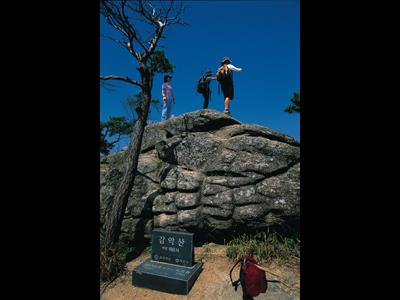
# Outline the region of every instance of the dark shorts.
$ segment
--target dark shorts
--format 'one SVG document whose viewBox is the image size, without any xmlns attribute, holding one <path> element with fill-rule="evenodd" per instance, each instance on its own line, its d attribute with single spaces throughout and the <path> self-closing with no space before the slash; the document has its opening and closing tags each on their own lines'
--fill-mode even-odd
<svg viewBox="0 0 400 300">
<path fill-rule="evenodd" d="M 221 87 L 224 97 L 224 98 L 229 97 L 231 101 L 234 97 L 234 89 L 232 80 L 227 82 L 223 82 L 221 83 Z"/>
</svg>

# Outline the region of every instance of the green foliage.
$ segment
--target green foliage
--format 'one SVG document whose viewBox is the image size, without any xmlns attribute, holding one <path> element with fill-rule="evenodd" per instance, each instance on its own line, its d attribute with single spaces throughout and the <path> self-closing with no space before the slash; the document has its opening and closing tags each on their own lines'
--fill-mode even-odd
<svg viewBox="0 0 400 300">
<path fill-rule="evenodd" d="M 170 63 L 163 50 L 157 50 L 155 51 L 154 51 L 149 60 L 150 69 L 153 74 L 160 73 L 162 74 L 167 73 L 173 73 L 174 70 L 174 66 Z"/>
<path fill-rule="evenodd" d="M 109 164 L 113 167 L 117 167 L 121 165 L 126 162 L 127 156 L 127 151 L 120 151 L 115 153 L 114 153 L 109 156 L 108 159 Z"/>
<path fill-rule="evenodd" d="M 151 254 L 152 248 L 152 244 L 150 239 L 149 245 L 145 248 L 145 252 L 149 254 Z"/>
<path fill-rule="evenodd" d="M 121 242 L 118 243 L 114 246 L 110 248 L 106 247 L 103 239 L 101 239 L 100 248 L 100 280 L 103 282 L 111 281 L 123 273 L 126 269 L 126 256 L 129 252 L 129 247 Z"/>
<path fill-rule="evenodd" d="M 291 256 L 300 257 L 300 241 L 298 237 L 282 237 L 276 233 L 268 233 L 262 232 L 252 236 L 245 234 L 234 239 L 227 243 L 227 248 L 226 255 L 231 259 L 235 261 L 246 255 L 252 256 L 260 263 L 264 261 L 270 261 L 274 260 L 279 264 L 286 264 Z"/>
<path fill-rule="evenodd" d="M 113 148 L 113 144 L 107 141 L 107 140 L 102 132 L 100 132 L 100 153 L 104 155 L 108 155 L 109 154 L 111 149 Z"/>
<path fill-rule="evenodd" d="M 125 117 L 117 116 L 113 116 L 109 120 L 105 122 L 101 121 L 100 124 L 100 153 L 105 154 L 103 155 L 108 155 L 115 144 L 119 142 L 120 138 L 125 135 L 129 135 L 132 131 L 132 127 L 133 127 L 131 122 L 127 121 Z M 113 141 L 110 139 L 117 137 Z"/>
<path fill-rule="evenodd" d="M 129 117 L 132 121 L 132 123 L 134 123 L 137 115 L 137 111 L 142 105 L 144 101 L 144 100 L 141 93 L 139 93 L 132 96 L 129 96 L 126 100 L 122 102 L 122 104 L 126 112 L 128 113 Z M 157 99 L 152 99 L 150 105 L 155 108 L 157 112 L 161 113 L 161 101 Z M 150 115 L 150 110 L 149 113 Z"/>
<path fill-rule="evenodd" d="M 293 97 L 289 100 L 293 103 L 287 107 L 286 107 L 284 111 L 289 113 L 290 114 L 294 112 L 300 113 L 300 94 L 296 92 L 295 92 Z"/>
</svg>

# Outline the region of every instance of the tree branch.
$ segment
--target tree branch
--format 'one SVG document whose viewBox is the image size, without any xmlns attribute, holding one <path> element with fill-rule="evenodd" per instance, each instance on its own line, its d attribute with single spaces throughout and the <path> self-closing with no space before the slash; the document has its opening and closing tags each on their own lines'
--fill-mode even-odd
<svg viewBox="0 0 400 300">
<path fill-rule="evenodd" d="M 158 42 L 163 36 L 164 27 L 175 24 L 188 25 L 187 23 L 181 21 L 180 17 L 185 9 L 185 6 L 183 6 L 182 1 L 179 8 L 177 8 L 174 18 L 169 18 L 169 14 L 171 13 L 174 4 L 174 0 L 172 0 L 163 17 L 163 23 L 160 17 L 161 13 L 157 15 L 157 17 L 153 16 L 149 17 L 145 15 L 145 10 L 142 6 L 142 12 L 146 17 L 149 20 L 157 27 L 152 40 L 151 39 L 150 45 L 143 58 L 143 61 L 146 61 L 152 54 L 157 46 Z M 154 9 L 153 14 L 154 16 Z"/>
<path fill-rule="evenodd" d="M 105 139 L 109 131 L 109 127 L 106 127 L 106 132 L 104 134 Z"/>
<path fill-rule="evenodd" d="M 175 1 L 171 1 L 170 4 L 169 9 L 168 7 L 167 11 L 165 15 L 165 22 L 163 23 L 167 24 L 168 20 L 168 16 L 173 6 L 173 2 Z"/>
<path fill-rule="evenodd" d="M 126 42 L 125 41 L 116 39 L 111 36 L 109 36 L 101 34 L 100 36 L 103 38 L 109 39 L 110 40 L 119 44 L 125 48 L 128 48 L 128 46 Z"/>
<path fill-rule="evenodd" d="M 100 11 L 101 13 L 105 18 L 108 24 L 112 26 L 115 29 L 121 32 L 123 35 L 128 36 L 128 34 L 119 20 L 118 20 L 117 16 L 118 12 L 119 14 L 118 7 L 115 3 L 103 0 L 100 4 Z"/>
<path fill-rule="evenodd" d="M 159 7 L 146 0 L 140 0 L 134 1 L 122 0 L 118 2 L 105 0 L 101 0 L 101 13 L 105 18 L 108 24 L 128 39 L 123 41 L 114 40 L 125 48 L 141 63 L 146 63 L 157 47 L 159 40 L 163 38 L 163 34 L 164 28 L 168 25 L 178 24 L 187 25 L 180 20 L 182 14 L 185 8 L 181 2 L 181 6 L 176 6 L 174 0 L 171 0 L 165 7 L 162 1 Z M 128 15 L 127 12 L 131 13 L 133 16 L 140 15 L 144 21 L 155 29 L 149 41 L 143 40 L 140 36 Z M 138 44 L 144 51 L 142 52 L 138 49 L 134 50 L 134 44 Z M 173 13 L 173 16 L 169 16 Z"/>
<path fill-rule="evenodd" d="M 136 85 L 142 88 L 143 88 L 142 84 L 140 82 L 133 80 L 126 76 L 121 76 L 109 75 L 107 76 L 100 76 L 100 80 L 105 80 L 103 81 L 110 80 L 118 80 L 130 83 L 134 85 Z"/>
<path fill-rule="evenodd" d="M 149 48 L 146 52 L 145 57 L 144 55 L 143 61 L 145 61 L 151 56 L 154 51 L 161 36 L 165 25 L 162 24 L 156 31 L 156 33 L 150 44 Z"/>
<path fill-rule="evenodd" d="M 128 50 L 132 53 L 133 52 L 135 52 L 135 58 L 140 59 L 140 55 L 134 51 L 132 44 L 133 44 L 133 40 L 137 41 L 140 46 L 145 50 L 146 50 L 146 48 L 140 39 L 135 29 L 130 22 L 128 17 L 125 12 L 125 6 L 130 7 L 126 5 L 128 3 L 124 0 L 121 5 L 121 12 L 120 14 L 118 10 L 119 17 L 122 19 L 122 22 L 128 30 L 129 35 L 127 36 L 129 40 L 128 46 Z"/>
<path fill-rule="evenodd" d="M 162 14 L 161 11 L 156 14 L 156 10 L 152 4 L 148 1 L 139 0 L 136 7 L 134 7 L 127 5 L 134 12 L 138 13 L 145 18 L 149 24 L 151 24 L 156 27 L 156 30 L 150 43 L 150 45 L 147 49 L 140 41 L 140 45 L 145 49 L 144 53 L 140 56 L 140 61 L 145 63 L 149 57 L 150 57 L 157 45 L 157 43 L 160 38 L 162 34 L 163 28 L 165 27 L 165 23 L 162 22 L 159 16 Z M 151 8 L 151 12 L 148 12 L 145 3 Z M 171 4 L 168 11 L 172 8 L 173 1 L 171 1 Z"/>
<path fill-rule="evenodd" d="M 100 86 L 104 88 L 109 91 L 114 91 L 116 88 L 116 86 L 111 84 L 111 83 L 103 81 L 105 80 L 100 80 Z"/>
<path fill-rule="evenodd" d="M 181 20 L 181 16 L 183 15 L 186 8 L 183 4 L 183 2 L 181 2 L 181 4 L 179 8 L 178 7 L 174 17 L 169 19 L 168 20 L 169 10 L 168 13 L 166 16 L 166 22 L 165 20 L 166 25 L 172 25 L 176 24 L 185 25 L 189 25 L 188 23 L 184 22 Z"/>
<path fill-rule="evenodd" d="M 125 14 L 124 8 L 125 6 L 126 0 L 124 0 L 122 3 L 121 13 L 118 7 L 115 3 L 105 1 L 101 1 L 100 12 L 105 18 L 107 23 L 111 26 L 118 31 L 128 39 L 128 42 L 124 41 L 117 42 L 120 44 L 130 52 L 135 58 L 135 59 L 139 60 L 140 58 L 139 54 L 133 49 L 133 39 L 137 40 L 141 44 L 140 40 L 136 39 L 136 32 Z"/>
<path fill-rule="evenodd" d="M 113 146 L 119 142 L 121 137 L 121 133 L 119 133 L 117 139 L 115 141 L 109 142 L 112 147 L 115 147 Z"/>
</svg>

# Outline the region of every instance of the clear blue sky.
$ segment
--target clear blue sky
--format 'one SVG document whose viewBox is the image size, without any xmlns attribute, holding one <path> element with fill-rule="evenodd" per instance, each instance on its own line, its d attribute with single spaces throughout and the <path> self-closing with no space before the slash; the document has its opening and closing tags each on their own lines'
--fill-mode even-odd
<svg viewBox="0 0 400 300">
<path fill-rule="evenodd" d="M 300 114 L 288 114 L 283 111 L 295 91 L 300 91 L 300 0 L 276 0 L 274 1 L 184 1 L 188 7 L 183 18 L 191 26 L 178 26 L 166 28 L 167 39 L 161 40 L 165 52 L 170 61 L 175 67 L 172 84 L 176 101 L 172 112 L 175 116 L 202 108 L 202 96 L 195 91 L 196 83 L 201 71 L 209 68 L 215 73 L 223 56 L 229 56 L 235 66 L 243 68 L 243 72 L 234 74 L 235 98 L 231 103 L 231 114 L 242 123 L 258 124 L 300 139 Z M 101 38 L 100 43 L 100 75 L 122 75 L 137 79 L 141 78 L 136 70 L 136 61 L 119 45 L 109 40 Z M 121 102 L 131 95 L 139 92 L 138 87 L 120 82 L 112 82 L 117 88 L 112 93 L 101 87 L 100 94 L 100 120 L 107 120 L 110 116 L 123 115 L 127 116 Z M 217 81 L 212 81 L 212 98 L 208 108 L 223 111 L 223 96 L 218 94 Z M 154 80 L 153 91 L 153 98 L 161 99 L 162 74 L 158 74 Z M 160 114 L 153 108 L 148 119 L 160 121 Z M 100 30 L 104 35 L 111 32 L 100 17 Z M 126 139 L 120 146 L 126 144 Z"/>
</svg>

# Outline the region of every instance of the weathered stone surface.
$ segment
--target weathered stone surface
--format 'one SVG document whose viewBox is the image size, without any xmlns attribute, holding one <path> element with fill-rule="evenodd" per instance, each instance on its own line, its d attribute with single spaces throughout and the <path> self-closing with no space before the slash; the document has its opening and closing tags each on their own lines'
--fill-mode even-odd
<svg viewBox="0 0 400 300">
<path fill-rule="evenodd" d="M 182 137 L 180 136 L 174 136 L 166 141 L 162 140 L 156 143 L 155 146 L 155 151 L 157 152 L 159 159 L 167 163 L 175 165 L 178 165 L 176 150 L 175 148 L 182 142 Z"/>
<path fill-rule="evenodd" d="M 164 227 L 178 224 L 177 216 L 176 214 L 170 215 L 163 213 L 162 214 L 156 215 L 154 217 L 154 227 Z"/>
<path fill-rule="evenodd" d="M 152 210 L 153 213 L 169 213 L 169 214 L 178 212 L 177 211 L 177 208 L 174 202 L 167 204 L 164 202 L 165 196 L 164 198 L 160 197 L 157 197 L 153 203 Z"/>
<path fill-rule="evenodd" d="M 261 218 L 265 216 L 266 212 L 266 207 L 265 205 L 253 204 L 249 204 L 251 205 L 237 206 L 235 207 L 233 215 L 233 219 L 238 222 L 243 223 L 244 223 L 250 220 L 256 220 Z"/>
<path fill-rule="evenodd" d="M 155 147 L 155 144 L 160 141 L 165 140 L 167 139 L 169 135 L 167 130 L 161 127 L 156 124 L 152 124 L 148 126 L 147 126 L 143 135 L 141 151 L 145 152 Z"/>
<path fill-rule="evenodd" d="M 175 202 L 176 206 L 180 209 L 185 209 L 193 207 L 197 207 L 200 203 L 200 194 L 198 193 L 179 193 L 176 195 Z"/>
<path fill-rule="evenodd" d="M 237 173 L 231 172 L 217 171 L 216 173 L 220 174 L 224 174 L 226 176 L 209 176 L 205 178 L 203 184 L 205 185 L 207 184 L 218 185 L 231 188 L 243 186 L 251 184 L 255 184 L 265 178 L 265 176 L 261 174 L 258 174 L 254 172 L 247 172 Z M 211 172 L 211 174 L 215 174 L 215 172 Z M 215 188 L 212 189 L 215 190 Z"/>
<path fill-rule="evenodd" d="M 233 189 L 233 194 L 235 202 L 235 203 L 239 204 L 242 202 L 246 203 L 246 199 L 256 194 L 256 187 L 252 185 L 248 185 L 250 186 L 246 186 L 239 188 Z"/>
<path fill-rule="evenodd" d="M 272 141 L 262 137 L 240 136 L 236 136 L 223 143 L 222 147 L 235 152 L 235 155 L 230 155 L 228 160 L 226 159 L 226 155 L 219 155 L 214 159 L 208 161 L 205 167 L 205 171 L 209 173 L 221 171 L 228 173 L 237 174 L 245 172 L 253 172 L 267 176 L 279 170 L 284 169 L 299 161 L 300 157 L 300 151 L 299 147 L 292 146 L 281 142 Z M 222 149 L 220 153 L 225 153 Z"/>
<path fill-rule="evenodd" d="M 201 198 L 201 202 L 203 205 L 217 207 L 224 209 L 233 209 L 234 205 L 233 203 L 233 199 L 232 190 L 226 190 L 226 191 L 219 193 L 215 195 L 204 197 Z"/>
<path fill-rule="evenodd" d="M 162 188 L 168 191 L 173 191 L 177 189 L 178 173 L 177 169 L 175 168 L 174 168 L 170 170 L 165 178 L 161 183 L 161 188 Z"/>
<path fill-rule="evenodd" d="M 206 196 L 210 195 L 214 195 L 221 192 L 225 191 L 229 188 L 222 185 L 214 184 L 204 184 L 202 190 L 202 195 Z"/>
<path fill-rule="evenodd" d="M 146 127 L 138 167 L 138 171 L 125 213 L 122 229 L 122 237 L 131 241 L 142 235 L 148 236 L 151 229 L 159 227 L 177 230 L 202 230 L 206 233 L 235 229 L 237 224 L 249 230 L 284 223 L 288 218 L 299 218 L 300 188 L 300 151 L 299 142 L 284 134 L 254 124 L 244 124 L 222 113 L 211 110 L 200 110 Z M 102 166 L 100 175 L 101 193 L 101 224 L 103 224 L 107 213 L 124 171 L 123 161 L 125 153 L 121 152 L 101 159 Z"/>
<path fill-rule="evenodd" d="M 263 137 L 271 140 L 283 142 L 295 146 L 300 146 L 300 143 L 293 138 L 289 136 L 267 128 L 258 125 L 252 124 L 240 124 L 236 125 L 232 125 L 221 130 L 221 134 L 228 137 L 232 137 L 240 135 L 252 136 Z"/>
<path fill-rule="evenodd" d="M 157 142 L 164 140 L 168 138 L 190 132 L 206 132 L 225 127 L 226 126 L 236 124 L 240 124 L 240 122 L 222 113 L 212 110 L 205 109 L 185 114 L 181 116 L 170 119 L 166 121 L 155 124 L 152 124 L 146 127 L 144 134 L 142 145 L 142 152 L 145 152 L 154 147 Z"/>
<path fill-rule="evenodd" d="M 163 199 L 164 203 L 169 204 L 173 202 L 175 202 L 175 197 L 180 194 L 177 192 L 170 192 L 163 195 L 165 199 L 164 200 Z"/>
<path fill-rule="evenodd" d="M 202 222 L 201 213 L 201 207 L 194 208 L 196 209 L 182 210 L 178 211 L 177 215 L 177 219 L 180 225 L 180 226 L 184 227 L 197 226 Z"/>
<path fill-rule="evenodd" d="M 268 178 L 256 185 L 257 192 L 262 195 L 266 198 L 269 204 L 270 209 L 278 210 L 282 211 L 282 215 L 298 215 L 300 212 L 300 204 L 298 200 L 300 197 L 300 163 L 298 163 L 287 171 L 288 172 L 272 177 Z"/>
<path fill-rule="evenodd" d="M 177 189 L 183 191 L 194 191 L 198 190 L 201 186 L 203 179 L 204 176 L 200 173 L 199 172 L 183 170 L 179 170 L 179 172 L 177 178 Z"/>
<path fill-rule="evenodd" d="M 223 219 L 219 219 L 209 215 L 205 215 L 204 217 L 204 221 L 207 229 L 208 228 L 209 228 L 221 230 L 228 230 L 233 228 L 234 224 L 235 224 L 233 219 L 229 219 L 225 220 Z"/>
<path fill-rule="evenodd" d="M 121 179 L 123 175 L 123 171 L 118 168 L 110 168 L 109 171 L 101 175 L 100 179 L 100 186 L 101 190 L 100 195 L 100 225 L 104 224 L 107 211 L 111 206 L 114 195 L 118 187 L 118 183 L 120 179 Z"/>
<path fill-rule="evenodd" d="M 179 165 L 187 167 L 187 168 L 201 170 L 205 164 L 209 162 L 213 157 L 217 156 L 220 150 L 219 148 L 222 142 L 218 137 L 210 133 L 204 132 L 200 132 L 195 134 L 189 134 L 178 144 L 176 146 L 174 150 L 175 156 L 175 160 Z"/>
<path fill-rule="evenodd" d="M 231 125 L 236 124 L 240 124 L 240 122 L 224 114 L 213 110 L 206 109 L 184 114 L 182 116 L 170 119 L 165 122 L 161 122 L 153 126 L 157 127 L 158 126 L 164 128 L 171 136 L 179 135 L 183 133 L 194 132 L 207 132 L 215 130 Z"/>
<path fill-rule="evenodd" d="M 202 211 L 204 215 L 207 215 L 215 217 L 226 218 L 226 219 L 232 216 L 232 213 L 233 205 L 231 210 L 228 205 L 227 209 L 224 209 L 223 206 L 217 207 L 204 206 Z"/>
<path fill-rule="evenodd" d="M 256 194 L 256 187 L 253 185 L 248 185 L 250 186 L 246 186 L 239 188 L 233 189 L 232 191 L 233 197 L 233 201 L 235 205 L 256 204 L 265 203 L 265 199 L 262 195 Z"/>
</svg>

